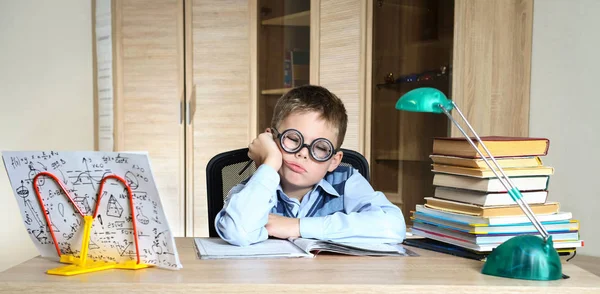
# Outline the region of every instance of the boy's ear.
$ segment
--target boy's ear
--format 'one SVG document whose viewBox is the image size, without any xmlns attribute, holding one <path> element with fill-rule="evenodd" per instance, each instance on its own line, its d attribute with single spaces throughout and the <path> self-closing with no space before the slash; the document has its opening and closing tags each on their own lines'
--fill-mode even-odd
<svg viewBox="0 0 600 294">
<path fill-rule="evenodd" d="M 339 151 L 332 157 L 330 165 L 328 169 L 328 172 L 331 172 L 337 168 L 342 161 L 343 156 L 343 152 L 341 151 Z"/>
</svg>

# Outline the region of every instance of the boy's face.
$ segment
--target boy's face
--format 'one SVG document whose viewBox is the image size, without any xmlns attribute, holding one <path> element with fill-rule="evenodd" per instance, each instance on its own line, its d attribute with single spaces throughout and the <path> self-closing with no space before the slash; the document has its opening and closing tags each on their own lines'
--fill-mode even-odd
<svg viewBox="0 0 600 294">
<path fill-rule="evenodd" d="M 306 146 L 293 154 L 284 151 L 278 141 L 278 145 L 282 153 L 283 163 L 279 171 L 283 189 L 302 189 L 311 187 L 320 181 L 328 171 L 334 171 L 340 163 L 343 155 L 342 152 L 335 153 L 332 158 L 324 162 L 318 162 L 311 157 L 310 152 Z M 303 113 L 293 113 L 283 120 L 276 130 L 282 133 L 289 129 L 295 129 L 299 131 L 304 138 L 304 143 L 309 145 L 315 140 L 321 138 L 327 139 L 337 147 L 337 130 L 320 117 L 320 113 L 316 112 L 305 112 Z"/>
</svg>

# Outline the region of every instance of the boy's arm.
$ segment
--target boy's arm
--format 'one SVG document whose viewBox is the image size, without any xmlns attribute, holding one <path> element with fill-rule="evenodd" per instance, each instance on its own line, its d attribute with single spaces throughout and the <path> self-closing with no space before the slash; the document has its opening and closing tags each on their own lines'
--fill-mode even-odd
<svg viewBox="0 0 600 294">
<path fill-rule="evenodd" d="M 229 243 L 240 246 L 245 246 L 268 239 L 268 233 L 265 227 L 267 223 L 269 214 L 276 202 L 276 190 L 279 184 L 280 179 L 278 174 L 273 168 L 263 163 L 252 176 L 246 184 L 241 184 L 234 187 L 228 194 L 226 203 L 215 219 L 215 228 L 221 238 Z"/>
<path fill-rule="evenodd" d="M 406 227 L 404 218 L 400 209 L 389 201 L 383 193 L 375 191 L 363 176 L 357 173 L 347 179 L 344 190 L 344 211 L 321 217 L 300 218 L 300 232 L 302 237 L 321 239 L 343 242 L 366 242 L 389 243 L 401 243 L 405 237 Z"/>
</svg>

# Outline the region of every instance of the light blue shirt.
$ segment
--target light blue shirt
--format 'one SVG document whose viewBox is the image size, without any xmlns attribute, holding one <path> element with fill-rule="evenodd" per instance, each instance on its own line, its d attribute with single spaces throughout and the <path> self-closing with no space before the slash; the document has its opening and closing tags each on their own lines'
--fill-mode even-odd
<svg viewBox="0 0 600 294">
<path fill-rule="evenodd" d="M 215 219 L 216 230 L 222 239 L 234 245 L 244 246 L 263 241 L 268 238 L 268 232 L 265 226 L 271 213 L 287 217 L 300 218 L 300 237 L 345 242 L 382 243 L 400 243 L 404 239 L 406 227 L 403 215 L 400 209 L 389 201 L 383 193 L 374 190 L 367 180 L 355 169 L 341 165 L 319 182 L 300 200 L 286 196 L 281 187 L 279 174 L 271 167 L 263 163 L 249 179 L 233 187 L 227 197 L 226 203 Z"/>
</svg>

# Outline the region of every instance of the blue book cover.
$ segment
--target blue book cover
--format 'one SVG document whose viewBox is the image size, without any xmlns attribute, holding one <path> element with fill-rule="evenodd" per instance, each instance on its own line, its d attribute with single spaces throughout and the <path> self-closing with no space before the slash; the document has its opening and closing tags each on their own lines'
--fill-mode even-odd
<svg viewBox="0 0 600 294">
<path fill-rule="evenodd" d="M 288 88 L 293 86 L 292 67 L 291 52 L 287 51 L 285 55 L 284 62 L 284 88 Z"/>
</svg>

